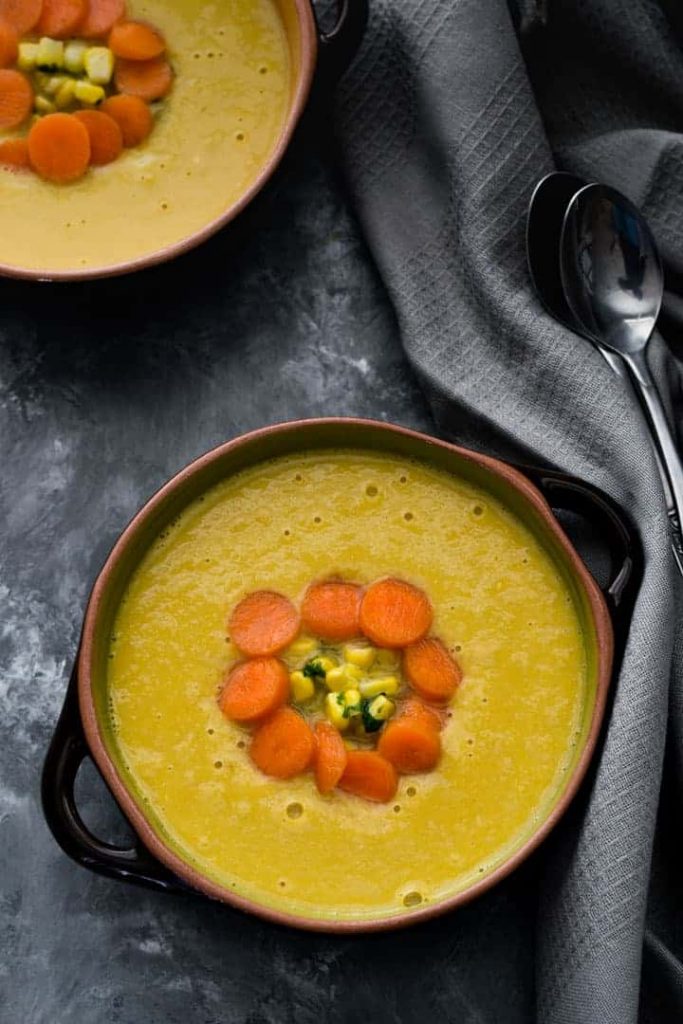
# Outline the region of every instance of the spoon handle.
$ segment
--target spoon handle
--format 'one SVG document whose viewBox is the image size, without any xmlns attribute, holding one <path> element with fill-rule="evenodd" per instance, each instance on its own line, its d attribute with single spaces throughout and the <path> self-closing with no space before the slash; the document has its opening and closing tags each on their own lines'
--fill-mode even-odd
<svg viewBox="0 0 683 1024">
<path fill-rule="evenodd" d="M 683 575 L 683 466 L 660 396 L 646 360 L 643 350 L 633 353 L 622 355 L 631 373 L 634 384 L 640 396 L 651 427 L 671 493 L 672 502 L 668 510 L 672 548 L 679 570 Z"/>
</svg>

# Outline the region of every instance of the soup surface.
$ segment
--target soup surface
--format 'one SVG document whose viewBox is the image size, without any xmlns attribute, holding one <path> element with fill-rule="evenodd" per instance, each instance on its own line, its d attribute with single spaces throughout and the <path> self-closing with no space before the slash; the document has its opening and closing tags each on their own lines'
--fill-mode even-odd
<svg viewBox="0 0 683 1024">
<path fill-rule="evenodd" d="M 205 5 L 198 0 L 130 0 L 127 6 L 130 17 L 148 21 L 163 33 L 175 76 L 172 91 L 164 101 L 151 135 L 141 146 L 126 150 L 114 163 L 93 169 L 79 181 L 66 186 L 53 185 L 28 172 L 16 173 L 0 170 L 0 262 L 19 268 L 40 269 L 46 272 L 115 265 L 172 244 L 200 229 L 231 206 L 253 182 L 275 146 L 284 124 L 291 96 L 291 64 L 285 28 L 274 0 L 223 0 Z"/>
<path fill-rule="evenodd" d="M 187 862 L 240 895 L 297 915 L 347 920 L 389 915 L 437 902 L 485 876 L 528 836 L 560 794 L 573 761 L 589 703 L 586 646 L 573 597 L 554 564 L 528 529 L 493 497 L 469 483 L 418 462 L 363 452 L 337 451 L 277 459 L 231 477 L 194 502 L 152 546 L 133 577 L 119 609 L 111 642 L 108 678 L 111 742 L 116 760 L 154 826 Z M 439 767 L 429 774 L 402 777 L 394 802 L 372 804 L 340 791 L 321 797 L 310 773 L 285 782 L 264 777 L 247 757 L 248 732 L 221 715 L 216 697 L 235 652 L 225 638 L 228 613 L 245 594 L 266 586 L 298 601 L 312 579 L 334 575 L 362 583 L 395 573 L 425 589 L 434 605 L 433 631 L 455 650 L 465 677 L 450 705 Z"/>
</svg>

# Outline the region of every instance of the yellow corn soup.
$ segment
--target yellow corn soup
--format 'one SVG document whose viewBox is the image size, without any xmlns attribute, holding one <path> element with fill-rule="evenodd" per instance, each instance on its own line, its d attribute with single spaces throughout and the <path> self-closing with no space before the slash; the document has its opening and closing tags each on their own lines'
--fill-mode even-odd
<svg viewBox="0 0 683 1024">
<path fill-rule="evenodd" d="M 550 558 L 527 528 L 494 498 L 474 486 L 421 463 L 369 453 L 337 451 L 276 459 L 230 478 L 193 503 L 148 552 L 129 585 L 117 615 L 108 664 L 108 702 L 115 756 L 156 829 L 188 863 L 235 892 L 269 907 L 311 917 L 346 920 L 391 915 L 441 900 L 485 876 L 531 833 L 559 795 L 573 760 L 588 705 L 587 650 L 573 597 Z M 248 758 L 249 732 L 222 717 L 216 700 L 225 672 L 236 656 L 226 636 L 227 615 L 244 594 L 267 586 L 298 602 L 312 579 L 333 575 L 364 583 L 390 573 L 424 587 L 435 608 L 433 632 L 454 650 L 465 674 L 443 732 L 443 754 L 439 766 L 430 774 L 401 777 L 396 799 L 383 806 L 338 791 L 321 797 L 310 773 L 285 782 L 263 777 Z"/>
<path fill-rule="evenodd" d="M 222 0 L 208 4 L 195 0 L 132 0 L 128 5 L 129 16 L 150 22 L 163 33 L 176 78 L 170 94 L 160 103 L 152 133 L 141 146 L 127 150 L 112 164 L 91 169 L 80 181 L 64 186 L 53 185 L 28 172 L 12 173 L 0 167 L 0 262 L 16 267 L 54 271 L 106 266 L 137 258 L 177 242 L 208 224 L 238 200 L 258 175 L 276 145 L 288 111 L 291 94 L 291 64 L 285 28 L 274 0 Z M 13 135 L 27 135 L 25 126 Z"/>
</svg>

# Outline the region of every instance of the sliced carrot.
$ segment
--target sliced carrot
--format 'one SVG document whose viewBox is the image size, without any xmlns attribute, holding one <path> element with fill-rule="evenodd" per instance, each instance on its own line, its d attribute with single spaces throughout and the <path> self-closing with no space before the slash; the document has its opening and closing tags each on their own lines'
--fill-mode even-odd
<svg viewBox="0 0 683 1024">
<path fill-rule="evenodd" d="M 283 779 L 288 779 L 306 770 L 312 762 L 316 747 L 314 735 L 306 721 L 290 707 L 283 707 L 277 711 L 260 726 L 254 734 L 249 753 L 254 763 L 264 774 Z"/>
<path fill-rule="evenodd" d="M 255 591 L 240 601 L 231 614 L 228 625 L 230 638 L 243 653 L 250 656 L 275 654 L 285 649 L 295 638 L 299 629 L 299 615 L 291 601 L 283 595 L 272 591 Z"/>
<path fill-rule="evenodd" d="M 346 768 L 338 784 L 342 790 L 375 802 L 387 802 L 394 797 L 398 783 L 398 778 L 393 765 L 376 751 L 348 751 Z"/>
<path fill-rule="evenodd" d="M 412 719 L 403 717 L 388 723 L 380 737 L 377 749 L 380 754 L 393 764 L 400 773 L 411 773 L 431 771 L 438 762 L 441 750 L 441 744 L 438 732 L 432 727 L 424 725 Z"/>
<path fill-rule="evenodd" d="M 318 722 L 315 727 L 316 746 L 315 767 L 315 777 L 318 790 L 323 794 L 327 794 L 335 788 L 343 774 L 347 763 L 347 751 L 339 732 L 330 724 L 326 722 Z"/>
<path fill-rule="evenodd" d="M 43 0 L 0 0 L 0 21 L 12 26 L 19 36 L 23 36 L 34 28 L 39 20 L 42 10 Z"/>
<path fill-rule="evenodd" d="M 416 642 L 424 637 L 431 626 L 433 614 L 431 604 L 423 591 L 404 581 L 390 578 L 373 583 L 366 591 L 361 604 L 360 613 L 360 623 L 362 630 L 372 641 L 380 646 L 392 648 L 403 647 Z"/>
<path fill-rule="evenodd" d="M 83 176 L 88 169 L 90 158 L 90 143 L 88 133 L 84 125 L 72 115 L 61 113 L 46 115 L 33 125 L 28 136 L 28 147 L 31 166 L 43 178 L 54 183 L 63 184 L 72 182 Z"/>
<path fill-rule="evenodd" d="M 152 130 L 153 118 L 148 106 L 139 97 L 120 95 L 115 95 L 104 101 L 99 109 L 114 119 L 121 129 L 124 147 L 132 147 L 136 146 L 146 139 Z"/>
<path fill-rule="evenodd" d="M 440 640 L 436 638 L 426 638 L 406 648 L 403 653 L 403 672 L 413 688 L 423 699 L 436 703 L 444 703 L 451 699 L 462 679 L 462 674 L 459 666 Z"/>
<path fill-rule="evenodd" d="M 87 0 L 87 7 L 85 15 L 78 27 L 78 35 L 87 39 L 99 38 L 107 35 L 115 24 L 125 18 L 125 0 Z"/>
<path fill-rule="evenodd" d="M 0 69 L 0 130 L 8 130 L 18 127 L 28 116 L 33 106 L 33 89 L 27 78 L 21 72 L 11 69 Z"/>
<path fill-rule="evenodd" d="M 162 55 L 165 49 L 165 41 L 158 31 L 145 23 L 134 21 L 125 21 L 113 26 L 107 43 L 116 57 L 129 60 L 146 61 Z"/>
<path fill-rule="evenodd" d="M 329 581 L 311 585 L 305 594 L 302 605 L 302 620 L 304 625 L 312 634 L 327 640 L 342 641 L 351 639 L 360 635 L 359 612 L 362 593 L 361 588 L 354 584 L 337 581 Z"/>
<path fill-rule="evenodd" d="M 399 708 L 397 719 L 404 718 L 408 719 L 423 727 L 432 729 L 439 733 L 443 725 L 443 721 L 438 711 L 425 705 L 420 700 L 413 698 L 408 698 Z"/>
<path fill-rule="evenodd" d="M 118 59 L 116 63 L 115 74 L 115 81 L 116 87 L 120 93 L 138 96 L 142 99 L 151 102 L 159 99 L 167 95 L 171 88 L 173 80 L 173 73 L 170 65 L 164 58 L 160 57 L 147 61 L 134 61 Z"/>
<path fill-rule="evenodd" d="M 18 34 L 12 25 L 4 21 L 0 17 L 0 68 L 4 68 L 9 67 L 16 62 L 18 54 L 18 46 L 19 38 Z"/>
<path fill-rule="evenodd" d="M 28 145 L 25 139 L 8 139 L 0 142 L 0 166 L 12 169 L 26 168 L 29 167 Z"/>
<path fill-rule="evenodd" d="M 42 9 L 36 30 L 40 35 L 58 39 L 66 39 L 74 33 L 86 12 L 86 0 L 43 0 Z"/>
<path fill-rule="evenodd" d="M 286 700 L 289 694 L 289 676 L 285 665 L 276 658 L 262 657 L 239 663 L 229 674 L 227 680 L 219 698 L 219 706 L 227 718 L 239 722 L 252 722 L 263 718 L 279 708 Z"/>
<path fill-rule="evenodd" d="M 121 130 L 117 122 L 104 112 L 92 110 L 81 110 L 72 115 L 84 125 L 89 135 L 91 151 L 91 164 L 98 166 L 106 165 L 117 159 L 123 149 L 123 142 Z"/>
</svg>

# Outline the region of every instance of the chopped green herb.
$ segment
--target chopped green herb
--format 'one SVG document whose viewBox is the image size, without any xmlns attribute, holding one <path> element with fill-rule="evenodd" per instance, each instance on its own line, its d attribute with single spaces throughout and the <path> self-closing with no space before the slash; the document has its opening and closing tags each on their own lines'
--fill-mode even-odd
<svg viewBox="0 0 683 1024">
<path fill-rule="evenodd" d="M 303 666 L 303 675 L 308 678 L 315 680 L 317 678 L 324 680 L 326 676 L 325 670 L 319 660 L 320 659 L 312 659 Z"/>
<path fill-rule="evenodd" d="M 374 698 L 362 698 L 360 709 L 364 729 L 368 733 L 378 732 L 384 723 L 382 720 L 374 718 L 370 711 L 370 706 Z"/>
</svg>

